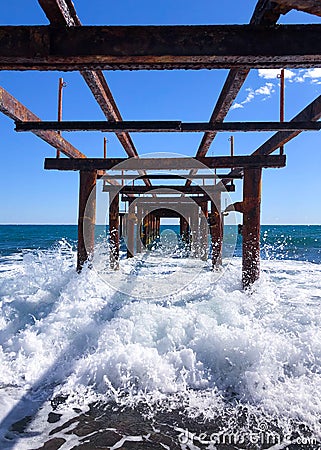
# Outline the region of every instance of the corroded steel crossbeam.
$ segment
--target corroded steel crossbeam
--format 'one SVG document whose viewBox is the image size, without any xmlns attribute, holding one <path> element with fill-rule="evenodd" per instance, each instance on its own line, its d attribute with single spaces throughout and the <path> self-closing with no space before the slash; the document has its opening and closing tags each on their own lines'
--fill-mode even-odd
<svg viewBox="0 0 321 450">
<path fill-rule="evenodd" d="M 150 187 L 148 186 L 135 186 L 127 185 L 119 189 L 122 194 L 142 194 L 151 193 L 157 189 L 157 194 L 169 194 L 169 191 L 180 192 L 186 194 L 195 194 L 212 193 L 216 192 L 221 189 L 213 185 L 207 185 L 203 186 L 195 185 L 187 186 L 183 185 L 168 185 L 156 186 L 154 185 Z M 112 186 L 103 186 L 103 192 L 112 192 L 116 188 Z M 226 185 L 226 191 L 231 192 L 235 192 L 235 185 Z"/>
<path fill-rule="evenodd" d="M 15 98 L 0 86 L 0 111 L 15 121 L 37 121 L 41 122 L 41 119 L 34 114 Z M 52 146 L 71 158 L 86 158 L 86 156 L 78 150 L 70 143 L 59 134 L 53 131 L 48 131 L 38 130 L 33 132 L 33 133 Z"/>
<path fill-rule="evenodd" d="M 0 70 L 65 70 L 104 69 L 114 70 L 199 69 L 229 68 L 242 66 L 246 68 L 308 67 L 317 67 L 321 65 L 321 24 L 311 25 L 287 25 L 271 26 L 237 25 L 177 26 L 111 26 L 58 28 L 43 26 L 0 26 Z"/>
<path fill-rule="evenodd" d="M 106 175 L 106 178 L 110 179 L 123 180 L 140 180 L 146 178 L 146 177 L 152 180 L 171 180 L 173 179 L 180 180 L 188 179 L 195 180 L 193 179 L 202 180 L 208 179 L 213 180 L 218 180 L 227 178 L 231 179 L 230 174 L 216 174 L 203 174 L 193 175 L 185 174 L 187 175 L 161 174 L 149 174 L 144 176 L 134 175 Z M 241 179 L 243 178 L 242 174 L 234 177 L 236 179 Z"/>
<path fill-rule="evenodd" d="M 208 123 L 200 122 L 194 122 L 190 123 L 177 121 L 125 121 L 119 122 L 97 121 L 44 121 L 40 122 L 17 122 L 15 130 L 19 132 L 26 131 L 44 130 L 75 131 L 90 131 L 117 132 L 121 131 L 140 132 L 202 132 L 206 131 L 227 132 L 248 132 L 285 131 L 305 131 L 312 130 L 317 131 L 321 129 L 321 123 L 305 121 L 295 122 L 223 122 Z"/>
<path fill-rule="evenodd" d="M 136 201 L 137 203 L 142 204 L 153 207 L 162 206 L 162 207 L 166 206 L 175 208 L 178 204 L 181 205 L 185 205 L 188 207 L 196 203 L 199 204 L 210 200 L 210 196 L 204 193 L 200 196 L 191 196 L 183 197 L 185 196 L 173 197 L 138 197 L 122 195 L 121 200 L 124 202 L 131 202 Z"/>
<path fill-rule="evenodd" d="M 138 170 L 184 170 L 206 168 L 257 167 L 284 167 L 286 163 L 286 155 L 276 155 L 266 156 L 256 155 L 254 156 L 228 156 L 206 157 L 197 159 L 184 157 L 180 158 L 129 158 L 97 158 L 75 159 L 68 159 L 46 158 L 44 168 L 52 170 L 112 170 L 125 170 L 129 171 Z"/>
</svg>

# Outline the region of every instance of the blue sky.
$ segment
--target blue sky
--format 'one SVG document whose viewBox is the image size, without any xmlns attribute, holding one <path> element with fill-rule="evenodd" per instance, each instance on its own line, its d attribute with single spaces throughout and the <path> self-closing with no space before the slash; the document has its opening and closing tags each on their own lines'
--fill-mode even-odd
<svg viewBox="0 0 321 450">
<path fill-rule="evenodd" d="M 43 171 L 43 158 L 55 155 L 55 150 L 31 133 L 14 133 L 14 122 L 0 113 L 1 158 L 0 179 L 3 207 L 0 212 L 0 223 L 77 223 L 78 173 Z M 206 71 L 104 72 L 124 120 L 163 120 L 208 121 L 227 74 L 226 70 Z M 283 169 L 265 169 L 263 177 L 262 224 L 321 224 L 321 184 L 319 180 L 321 163 L 320 132 L 305 132 L 286 145 L 287 167 Z M 182 1 L 163 0 L 159 2 L 124 0 L 109 2 L 102 0 L 75 0 L 74 4 L 83 25 L 172 24 L 237 24 L 248 23 L 257 1 L 228 0 L 223 2 L 216 0 Z M 63 117 L 67 120 L 104 120 L 104 116 L 81 76 L 76 72 L 63 73 L 55 72 L 29 72 L 0 72 L 0 84 L 36 114 L 44 120 L 55 120 L 57 115 L 57 90 L 58 80 L 61 75 L 67 83 L 64 93 Z M 279 87 L 275 72 L 252 70 L 226 119 L 233 121 L 279 120 Z M 321 70 L 298 70 L 287 71 L 285 98 L 285 119 L 289 120 L 321 93 Z M 132 134 L 132 138 L 140 155 L 155 152 L 169 152 L 193 156 L 197 149 L 201 138 L 200 134 L 156 134 Z M 12 0 L 2 5 L 0 25 L 44 25 L 48 22 L 37 0 Z M 88 156 L 102 156 L 103 136 L 108 138 L 108 156 L 125 156 L 125 152 L 113 134 L 91 133 L 64 133 L 65 138 Z M 269 137 L 272 133 L 235 133 L 235 154 L 250 154 Z M 229 154 L 229 134 L 221 133 L 215 138 L 208 156 Z M 292 12 L 280 19 L 279 23 L 320 23 L 321 19 L 308 14 Z M 231 195 L 232 201 L 239 201 L 242 196 L 241 182 L 236 182 L 237 192 Z"/>
</svg>

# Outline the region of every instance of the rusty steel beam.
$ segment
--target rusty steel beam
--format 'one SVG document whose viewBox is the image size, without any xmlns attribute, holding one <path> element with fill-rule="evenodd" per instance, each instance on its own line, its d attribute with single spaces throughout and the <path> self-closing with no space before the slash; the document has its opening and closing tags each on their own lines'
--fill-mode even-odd
<svg viewBox="0 0 321 450">
<path fill-rule="evenodd" d="M 206 157 L 197 159 L 184 157 L 180 158 L 143 158 L 139 159 L 133 158 L 101 158 L 71 159 L 46 158 L 44 168 L 48 170 L 112 170 L 162 170 L 179 170 L 200 169 L 200 163 L 209 168 L 254 167 L 252 166 L 265 167 L 284 167 L 286 163 L 286 155 L 273 155 L 269 156 L 263 155 L 250 156 L 236 156 L 232 157 L 228 156 L 210 157 Z M 123 166 L 119 167 L 120 163 Z"/>
<path fill-rule="evenodd" d="M 94 71 L 90 70 L 84 70 L 80 72 L 86 83 L 91 91 L 104 114 L 107 119 L 114 122 L 122 122 L 122 117 L 118 108 L 102 71 L 98 70 Z M 38 0 L 38 2 L 42 8 L 51 24 L 57 26 L 80 26 L 82 25 L 71 0 Z M 117 137 L 129 157 L 137 156 L 139 155 L 129 134 L 126 131 L 117 133 Z M 146 185 L 151 185 L 150 181 L 148 179 L 144 180 Z"/>
<path fill-rule="evenodd" d="M 121 131 L 140 132 L 205 132 L 209 131 L 224 132 L 256 132 L 279 131 L 319 131 L 321 128 L 321 124 L 312 121 L 288 122 L 223 122 L 208 123 L 200 122 L 194 122 L 190 123 L 177 121 L 125 121 L 119 122 L 97 121 L 37 121 L 35 122 L 16 122 L 15 131 L 20 132 L 42 130 L 71 131 L 88 131 L 117 132 Z"/>
<path fill-rule="evenodd" d="M 58 28 L 45 26 L 0 26 L 0 70 L 60 70 L 67 71 L 92 69 L 123 70 L 194 69 L 235 68 L 241 66 L 245 68 L 277 68 L 281 66 L 294 67 L 317 67 L 321 65 L 321 25 L 289 25 L 267 26 L 245 25 L 165 26 L 95 26 Z"/>
<path fill-rule="evenodd" d="M 189 179 L 194 180 L 194 179 L 201 180 L 207 180 L 205 179 L 214 180 L 218 180 L 228 178 L 230 181 L 231 177 L 229 174 L 206 174 L 190 175 L 186 174 L 186 175 L 162 174 L 149 174 L 144 176 L 136 175 L 126 175 L 122 174 L 118 175 L 111 175 L 107 174 L 109 175 L 105 175 L 106 179 L 117 180 L 141 180 L 145 178 L 148 178 L 152 180 L 170 180 L 174 179 L 181 180 Z M 241 174 L 234 177 L 236 179 L 242 179 L 243 175 Z"/>
<path fill-rule="evenodd" d="M 178 203 L 180 205 L 182 204 L 188 208 L 194 203 L 198 204 L 202 202 L 209 201 L 210 197 L 207 195 L 181 197 L 183 196 L 175 197 L 130 197 L 123 195 L 121 199 L 124 202 L 128 202 L 132 204 L 135 200 L 137 203 L 146 205 L 146 207 L 156 207 L 162 205 L 161 207 L 164 207 L 164 204 L 171 206 L 172 208 L 176 208 Z"/>
<path fill-rule="evenodd" d="M 135 186 L 127 185 L 118 190 L 123 194 L 127 195 L 130 194 L 139 194 L 154 193 L 155 189 L 157 194 L 163 194 L 161 193 L 169 194 L 173 191 L 172 193 L 196 194 L 202 194 L 206 193 L 208 194 L 216 192 L 221 188 L 214 185 L 205 185 L 207 186 L 191 185 L 192 186 L 179 185 L 143 186 Z M 103 192 L 113 192 L 115 189 L 115 187 L 109 186 L 103 186 Z M 226 192 L 235 192 L 235 185 L 226 185 Z"/>
<path fill-rule="evenodd" d="M 301 11 L 315 15 L 321 17 L 321 5 L 320 0 L 273 0 L 274 3 L 278 5 L 280 9 L 282 14 L 286 14 L 289 10 L 294 9 L 300 11 Z"/>
<path fill-rule="evenodd" d="M 34 114 L 15 98 L 0 86 L 0 111 L 15 121 L 37 121 L 41 122 L 41 119 Z M 71 158 L 86 158 L 86 156 L 78 150 L 71 144 L 56 132 L 52 131 L 46 131 L 38 130 L 33 133 L 53 147 Z"/>
</svg>

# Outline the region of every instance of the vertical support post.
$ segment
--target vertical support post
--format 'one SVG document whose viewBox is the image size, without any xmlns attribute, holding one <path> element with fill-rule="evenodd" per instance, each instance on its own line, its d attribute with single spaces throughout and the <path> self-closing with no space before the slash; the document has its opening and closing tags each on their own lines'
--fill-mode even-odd
<svg viewBox="0 0 321 450">
<path fill-rule="evenodd" d="M 243 212 L 243 225 L 242 260 L 242 277 L 243 287 L 245 288 L 251 285 L 259 278 L 260 272 L 260 216 L 261 194 L 261 186 L 262 168 L 246 168 L 244 171 L 243 198 L 244 211 Z"/>
<path fill-rule="evenodd" d="M 180 216 L 180 236 L 183 241 L 184 225 L 184 220 L 183 216 Z"/>
<path fill-rule="evenodd" d="M 145 217 L 145 247 L 147 248 L 149 244 L 150 234 L 150 214 L 148 213 Z"/>
<path fill-rule="evenodd" d="M 148 244 L 150 245 L 152 241 L 152 215 L 153 214 L 149 213 L 148 220 L 148 226 L 149 230 L 148 237 Z"/>
<path fill-rule="evenodd" d="M 222 264 L 222 259 L 223 237 L 223 224 L 221 210 L 221 194 L 219 193 L 216 197 L 215 202 L 211 202 L 210 230 L 211 237 L 212 251 L 212 269 L 215 269 Z"/>
<path fill-rule="evenodd" d="M 156 238 L 158 239 L 160 236 L 160 216 L 157 216 L 156 219 Z"/>
<path fill-rule="evenodd" d="M 109 217 L 109 223 L 110 245 L 110 265 L 111 269 L 117 270 L 119 267 L 119 194 L 113 195 L 113 191 L 110 191 Z"/>
<path fill-rule="evenodd" d="M 104 137 L 104 141 L 102 142 L 104 142 L 103 149 L 103 156 L 105 160 L 107 157 L 107 139 L 108 138 Z"/>
<path fill-rule="evenodd" d="M 155 241 L 156 237 L 156 223 L 157 219 L 154 213 L 153 215 L 153 242 Z"/>
<path fill-rule="evenodd" d="M 131 202 L 129 205 L 127 219 L 127 258 L 130 258 L 134 256 L 134 252 L 135 224 L 135 214 L 134 207 Z"/>
<path fill-rule="evenodd" d="M 180 219 L 180 233 L 182 241 L 186 243 L 187 245 L 189 242 L 189 224 L 187 219 L 183 216 L 181 216 Z"/>
<path fill-rule="evenodd" d="M 85 262 L 92 257 L 94 251 L 95 233 L 96 200 L 96 191 L 97 171 L 80 171 L 79 192 L 78 224 L 78 234 L 77 257 L 77 271 L 80 272 Z"/>
<path fill-rule="evenodd" d="M 136 245 L 137 253 L 141 253 L 142 251 L 142 207 L 138 205 L 137 206 L 137 228 L 136 241 Z"/>
<path fill-rule="evenodd" d="M 281 69 L 280 80 L 280 122 L 284 122 L 284 100 L 285 82 L 285 73 L 284 69 Z M 284 148 L 283 144 L 280 148 L 280 154 L 283 155 L 284 153 Z"/>
<path fill-rule="evenodd" d="M 66 85 L 66 84 L 63 80 L 63 78 L 59 78 L 58 91 L 58 110 L 57 119 L 59 123 L 62 119 L 62 97 L 63 87 L 67 86 Z M 60 158 L 60 151 L 58 148 L 56 152 L 56 157 L 59 158 Z M 60 130 L 59 132 L 58 130 L 58 134 L 61 134 Z"/>
<path fill-rule="evenodd" d="M 195 257 L 199 256 L 199 209 L 198 205 L 192 208 L 190 219 L 191 241 L 191 257 Z"/>
<path fill-rule="evenodd" d="M 234 135 L 230 136 L 229 141 L 230 139 L 230 156 L 233 157 L 234 155 L 234 136 L 232 136 Z"/>
<path fill-rule="evenodd" d="M 201 210 L 200 227 L 200 255 L 202 260 L 205 261 L 207 260 L 208 244 L 208 220 L 207 222 L 208 214 L 208 203 L 203 201 L 200 205 Z"/>
<path fill-rule="evenodd" d="M 124 215 L 122 214 L 120 215 L 119 216 L 119 237 L 120 239 L 123 235 L 123 223 Z"/>
</svg>

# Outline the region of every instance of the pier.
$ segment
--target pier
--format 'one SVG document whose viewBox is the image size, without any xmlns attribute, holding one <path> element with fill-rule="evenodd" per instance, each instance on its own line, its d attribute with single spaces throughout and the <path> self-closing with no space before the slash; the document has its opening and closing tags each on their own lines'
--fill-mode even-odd
<svg viewBox="0 0 321 450">
<path fill-rule="evenodd" d="M 284 68 L 306 68 L 321 67 L 321 25 L 276 25 L 279 17 L 294 9 L 321 16 L 320 1 L 280 0 L 271 1 L 259 0 L 248 25 L 170 26 L 82 26 L 72 3 L 65 0 L 38 0 L 49 21 L 49 26 L 0 26 L 0 70 L 25 71 L 79 71 L 105 116 L 106 121 L 62 121 L 62 97 L 63 79 L 59 80 L 59 105 L 57 121 L 43 121 L 0 86 L 0 111 L 14 120 L 16 132 L 31 132 L 56 149 L 56 158 L 45 158 L 44 166 L 46 170 L 79 171 L 78 237 L 77 270 L 81 271 L 85 263 L 93 257 L 95 244 L 96 200 L 97 180 L 103 180 L 103 190 L 109 197 L 109 261 L 111 269 L 118 270 L 121 263 L 119 256 L 120 238 L 126 238 L 128 259 L 147 249 L 160 235 L 161 218 L 175 218 L 179 220 L 181 238 L 189 246 L 191 256 L 206 260 L 211 257 L 212 270 L 217 270 L 222 263 L 223 231 L 223 214 L 236 211 L 242 214 L 242 281 L 244 288 L 250 287 L 260 277 L 260 224 L 263 169 L 282 168 L 286 166 L 285 144 L 303 132 L 318 132 L 321 128 L 321 95 L 314 100 L 289 121 L 284 121 Z M 113 97 L 102 70 L 181 70 L 228 69 L 228 74 L 208 122 L 158 121 L 124 121 Z M 281 69 L 280 121 L 260 122 L 256 121 L 226 122 L 225 118 L 251 70 L 258 68 Z M 129 133 L 158 133 L 201 133 L 201 141 L 193 157 L 153 158 L 140 158 Z M 107 153 L 105 140 L 103 158 L 89 158 L 60 135 L 62 131 L 91 131 L 115 133 L 126 154 L 126 158 L 114 158 Z M 223 132 L 236 133 L 273 131 L 272 136 L 249 155 L 236 155 L 232 138 L 230 155 L 207 156 L 217 134 Z M 222 207 L 222 193 L 235 191 L 234 179 L 243 180 L 243 197 L 241 202 Z M 120 210 L 121 201 L 129 206 L 125 213 Z"/>
</svg>

